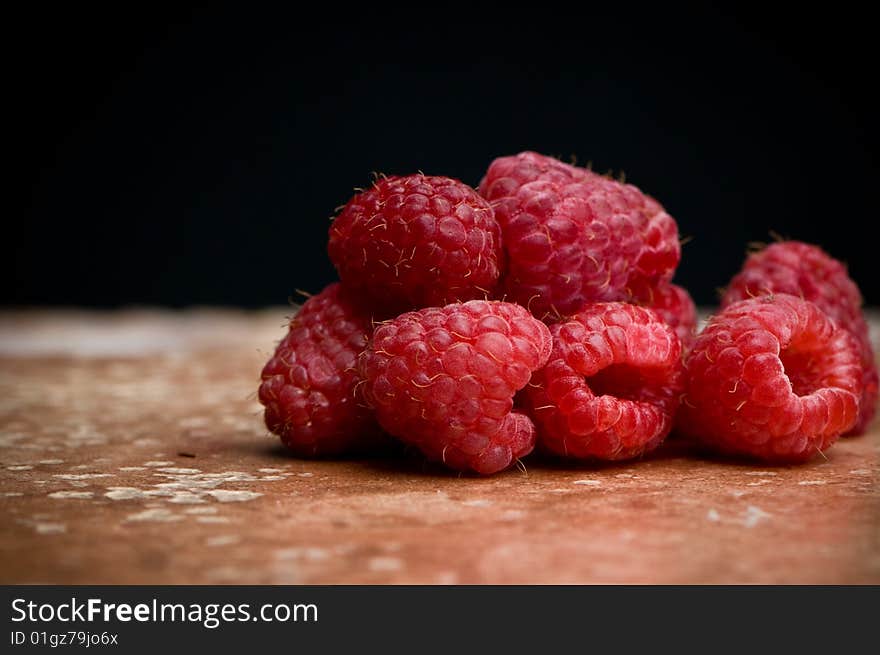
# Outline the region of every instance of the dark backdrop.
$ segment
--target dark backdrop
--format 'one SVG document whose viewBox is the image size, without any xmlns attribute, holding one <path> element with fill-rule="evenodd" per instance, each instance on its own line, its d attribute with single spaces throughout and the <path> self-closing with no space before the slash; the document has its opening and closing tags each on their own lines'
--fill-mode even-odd
<svg viewBox="0 0 880 655">
<path fill-rule="evenodd" d="M 6 209 L 3 303 L 19 305 L 230 304 L 252 306 L 285 302 L 297 287 L 315 292 L 335 275 L 324 253 L 328 218 L 372 172 L 446 174 L 475 185 L 492 157 L 531 148 L 613 170 L 661 200 L 689 237 L 677 279 L 705 304 L 739 267 L 748 241 L 768 240 L 768 231 L 821 244 L 848 263 L 869 302 L 880 302 L 871 235 L 877 209 L 876 106 L 870 96 L 877 82 L 870 20 L 839 5 L 822 14 L 768 9 L 744 13 L 705 9 L 648 12 L 629 5 L 616 11 L 585 5 L 584 19 L 542 6 L 526 11 L 506 7 L 484 16 L 441 5 L 382 16 L 364 7 L 363 15 L 346 16 L 342 10 L 320 22 L 296 14 L 218 9 L 191 11 L 36 7 L 6 21 L 12 40 L 5 96 L 16 117 L 7 124 L 25 147 L 10 150 L 25 198 L 25 211 Z"/>
</svg>

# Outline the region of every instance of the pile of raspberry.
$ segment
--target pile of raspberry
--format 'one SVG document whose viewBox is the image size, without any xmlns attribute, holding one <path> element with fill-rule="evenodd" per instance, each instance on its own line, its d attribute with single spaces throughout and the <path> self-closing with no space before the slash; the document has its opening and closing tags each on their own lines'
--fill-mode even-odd
<svg viewBox="0 0 880 655">
<path fill-rule="evenodd" d="M 397 440 L 424 457 L 456 470 L 488 475 L 508 468 L 534 451 L 572 460 L 611 461 L 638 458 L 657 448 L 672 432 L 691 439 L 708 451 L 781 463 L 800 462 L 828 449 L 842 435 L 863 433 L 875 412 L 879 379 L 858 289 L 843 265 L 817 247 L 794 241 L 776 243 L 750 256 L 724 292 L 721 309 L 698 335 L 695 304 L 685 289 L 671 282 L 682 255 L 677 224 L 660 203 L 634 186 L 532 151 L 493 160 L 477 189 L 451 178 L 425 175 L 381 176 L 347 203 L 329 228 L 328 253 L 341 278 L 304 302 L 263 371 L 259 393 L 268 429 L 299 457 L 373 454 Z"/>
</svg>

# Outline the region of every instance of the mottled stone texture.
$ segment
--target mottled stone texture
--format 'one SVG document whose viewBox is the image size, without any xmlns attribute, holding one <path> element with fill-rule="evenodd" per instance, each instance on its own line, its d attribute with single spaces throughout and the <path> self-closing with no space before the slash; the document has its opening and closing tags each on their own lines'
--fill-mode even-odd
<svg viewBox="0 0 880 655">
<path fill-rule="evenodd" d="M 526 471 L 515 470 L 486 479 L 458 476 L 401 455 L 368 461 L 310 461 L 291 458 L 266 434 L 255 397 L 260 368 L 283 333 L 284 309 L 254 313 L 207 310 L 172 313 L 139 310 L 115 313 L 23 312 L 0 314 L 0 583 L 880 583 L 880 425 L 876 421 L 866 436 L 841 440 L 821 459 L 799 466 L 777 468 L 698 458 L 673 439 L 644 461 L 603 467 L 571 466 L 528 458 Z"/>
</svg>

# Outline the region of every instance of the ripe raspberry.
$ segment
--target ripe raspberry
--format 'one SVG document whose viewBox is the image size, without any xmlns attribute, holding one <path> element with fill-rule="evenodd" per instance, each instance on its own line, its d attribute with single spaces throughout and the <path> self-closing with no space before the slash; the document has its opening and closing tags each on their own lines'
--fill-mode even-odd
<svg viewBox="0 0 880 655">
<path fill-rule="evenodd" d="M 861 388 L 861 370 L 857 343 L 847 331 L 842 329 L 813 303 L 784 293 L 733 303 L 716 315 L 698 337 L 686 361 L 686 395 L 679 414 L 679 426 L 683 432 L 722 453 L 745 455 L 769 461 L 786 462 L 802 461 L 827 448 L 856 422 Z"/>
<path fill-rule="evenodd" d="M 527 151 L 515 155 L 496 158 L 490 165 L 478 188 L 480 194 L 491 201 L 514 195 L 519 188 L 525 184 L 538 180 L 550 181 L 561 185 L 601 177 L 587 169 L 564 163 L 554 158 L 534 152 Z"/>
<path fill-rule="evenodd" d="M 863 433 L 875 412 L 878 395 L 878 370 L 866 320 L 862 311 L 862 298 L 858 288 L 848 274 L 845 266 L 816 246 L 796 241 L 788 241 L 773 244 L 749 256 L 742 269 L 731 281 L 722 299 L 722 308 L 743 299 L 769 293 L 785 293 L 798 296 L 814 303 L 842 327 L 850 331 L 859 343 L 863 375 L 863 389 L 860 405 L 859 419 L 850 434 Z"/>
<path fill-rule="evenodd" d="M 697 321 L 696 306 L 688 291 L 682 287 L 671 283 L 661 283 L 655 286 L 642 287 L 631 291 L 630 302 L 652 309 L 666 324 L 673 328 L 681 343 L 684 350 L 689 349 L 696 335 Z"/>
<path fill-rule="evenodd" d="M 331 284 L 319 294 L 308 299 L 290 323 L 288 332 L 262 371 L 258 399 L 265 407 L 265 423 L 270 431 L 280 436 L 283 443 L 300 456 L 334 455 L 367 448 L 379 442 L 379 431 L 371 412 L 356 402 L 354 392 L 358 379 L 355 369 L 357 356 L 362 352 L 372 331 L 371 317 L 357 306 L 339 284 Z"/>
<path fill-rule="evenodd" d="M 503 263 L 499 228 L 491 206 L 470 187 L 454 179 L 417 174 L 404 177 L 378 178 L 371 188 L 354 196 L 330 227 L 328 252 L 342 280 L 352 291 L 370 299 L 372 308 L 390 316 L 406 310 L 489 296 L 497 284 Z"/>
<path fill-rule="evenodd" d="M 374 408 L 380 425 L 389 433 L 418 448 L 431 460 L 440 461 L 455 469 L 490 474 L 507 468 L 512 461 L 529 453 L 534 447 L 534 426 L 525 415 L 512 411 L 515 392 L 527 384 L 533 371 L 543 365 L 550 353 L 551 341 L 548 329 L 520 306 L 496 301 L 469 301 L 404 314 L 377 327 L 370 345 L 359 359 L 359 372 L 365 380 L 364 396 Z"/>
<path fill-rule="evenodd" d="M 681 346 L 673 331 L 650 310 L 624 303 L 593 303 L 566 321 L 551 326 L 553 349 L 547 364 L 535 374 L 525 393 L 525 407 L 537 426 L 540 447 L 566 457 L 614 460 L 636 457 L 657 447 L 670 431 L 683 387 Z"/>
<path fill-rule="evenodd" d="M 676 223 L 657 202 L 634 187 L 545 158 L 536 162 L 534 152 L 494 161 L 481 187 L 493 203 L 502 232 L 508 267 L 503 288 L 509 298 L 528 307 L 539 319 L 556 318 L 574 313 L 590 302 L 627 299 L 627 287 L 655 285 L 670 280 L 681 256 Z"/>
</svg>

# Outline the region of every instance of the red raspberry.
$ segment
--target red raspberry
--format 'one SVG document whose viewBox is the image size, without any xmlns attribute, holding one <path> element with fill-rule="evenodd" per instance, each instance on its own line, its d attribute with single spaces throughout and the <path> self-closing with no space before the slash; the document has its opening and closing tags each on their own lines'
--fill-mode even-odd
<svg viewBox="0 0 880 655">
<path fill-rule="evenodd" d="M 378 178 L 371 188 L 354 196 L 330 227 L 328 252 L 343 282 L 353 291 L 370 299 L 372 308 L 390 316 L 405 310 L 488 296 L 497 285 L 503 260 L 500 242 L 500 231 L 491 206 L 470 187 L 454 179 L 417 174 L 404 177 Z"/>
<path fill-rule="evenodd" d="M 856 422 L 861 388 L 861 370 L 857 343 L 847 331 L 842 329 L 813 303 L 784 293 L 733 303 L 716 315 L 697 338 L 686 360 L 686 397 L 679 413 L 679 426 L 684 432 L 721 453 L 746 455 L 769 461 L 788 462 L 802 461 L 827 448 Z"/>
<path fill-rule="evenodd" d="M 593 303 L 566 321 L 551 326 L 553 349 L 546 366 L 535 374 L 525 393 L 525 406 L 537 425 L 540 445 L 550 452 L 568 457 L 616 460 L 636 457 L 657 447 L 670 432 L 683 388 L 681 346 L 673 330 L 652 311 L 628 303 Z"/>
<path fill-rule="evenodd" d="M 631 291 L 630 302 L 652 309 L 663 321 L 673 328 L 681 343 L 684 350 L 688 350 L 696 335 L 697 322 L 698 318 L 695 303 L 687 290 L 680 286 L 669 283 L 661 283 L 655 286 L 647 286 Z"/>
<path fill-rule="evenodd" d="M 512 411 L 514 394 L 528 383 L 532 372 L 543 365 L 550 353 L 551 341 L 548 329 L 520 306 L 496 301 L 469 301 L 404 314 L 377 327 L 370 345 L 359 359 L 359 372 L 365 380 L 364 396 L 374 408 L 380 424 L 389 433 L 418 448 L 431 460 L 440 461 L 455 469 L 490 474 L 507 468 L 512 461 L 529 453 L 534 447 L 534 426 L 525 415 Z"/>
<path fill-rule="evenodd" d="M 528 307 L 537 316 L 544 319 L 573 314 L 590 302 L 627 299 L 627 287 L 658 284 L 671 278 L 680 258 L 680 249 L 676 223 L 657 202 L 634 187 L 558 162 L 532 166 L 534 153 L 494 161 L 481 187 L 494 205 L 508 259 L 508 271 L 504 281 L 504 289 L 509 298 Z M 534 180 L 520 183 L 536 175 Z"/>
<path fill-rule="evenodd" d="M 860 405 L 859 419 L 850 434 L 863 433 L 875 412 L 878 395 L 878 370 L 866 320 L 862 311 L 862 298 L 857 286 L 848 274 L 845 265 L 833 258 L 816 246 L 796 241 L 787 241 L 773 244 L 749 256 L 740 272 L 731 281 L 722 299 L 722 308 L 743 299 L 769 293 L 785 293 L 798 296 L 814 303 L 841 326 L 850 331 L 859 343 L 863 373 L 863 389 Z"/>
<path fill-rule="evenodd" d="M 594 178 L 600 176 L 587 169 L 564 163 L 554 158 L 534 152 L 527 151 L 515 155 L 496 158 L 490 165 L 478 188 L 480 194 L 491 201 L 514 195 L 519 188 L 525 184 L 538 180 L 551 181 L 558 184 L 565 184 Z"/>
<path fill-rule="evenodd" d="M 331 284 L 319 294 L 308 299 L 290 323 L 288 332 L 264 368 L 258 398 L 265 407 L 265 423 L 270 431 L 280 436 L 284 444 L 300 456 L 335 455 L 372 446 L 379 441 L 379 431 L 371 412 L 356 402 L 354 392 L 359 379 L 355 371 L 356 359 L 363 350 L 372 331 L 371 316 L 359 309 L 339 284 Z"/>
</svg>

